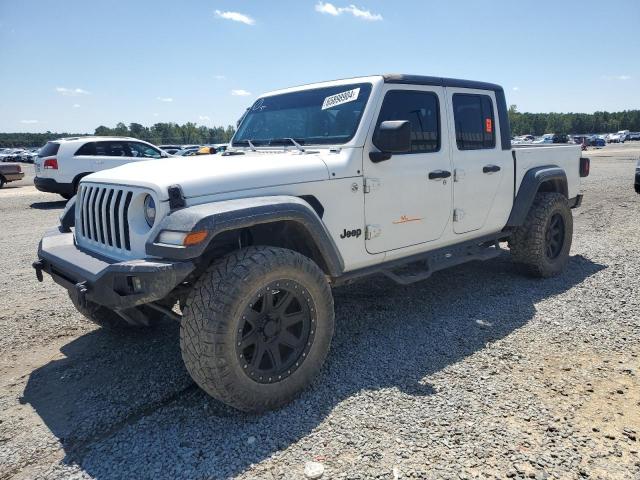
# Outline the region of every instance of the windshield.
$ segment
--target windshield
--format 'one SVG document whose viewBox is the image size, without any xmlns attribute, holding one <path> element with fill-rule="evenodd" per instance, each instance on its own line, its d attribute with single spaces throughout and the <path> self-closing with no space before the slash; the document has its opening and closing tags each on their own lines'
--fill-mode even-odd
<svg viewBox="0 0 640 480">
<path fill-rule="evenodd" d="M 371 84 L 361 83 L 306 90 L 267 97 L 258 99 L 246 112 L 233 139 L 232 146 L 240 146 L 291 145 L 291 138 L 302 145 L 317 144 L 339 144 L 348 142 L 355 134 L 371 91 Z"/>
</svg>

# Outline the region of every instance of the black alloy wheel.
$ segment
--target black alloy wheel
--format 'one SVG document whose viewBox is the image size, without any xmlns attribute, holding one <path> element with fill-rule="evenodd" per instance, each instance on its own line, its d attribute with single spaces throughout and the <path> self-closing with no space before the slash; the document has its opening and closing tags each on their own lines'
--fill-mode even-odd
<svg viewBox="0 0 640 480">
<path fill-rule="evenodd" d="M 313 343 L 315 328 L 315 307 L 308 291 L 300 284 L 292 280 L 280 280 L 271 283 L 261 290 L 248 303 L 243 312 L 236 337 L 236 354 L 245 374 L 258 383 L 271 383 L 280 381 L 293 373 L 304 361 Z"/>
<path fill-rule="evenodd" d="M 556 213 L 551 218 L 545 236 L 546 243 L 545 247 L 546 255 L 549 259 L 554 259 L 558 257 L 562 251 L 564 245 L 565 235 L 565 224 L 562 215 Z"/>
</svg>

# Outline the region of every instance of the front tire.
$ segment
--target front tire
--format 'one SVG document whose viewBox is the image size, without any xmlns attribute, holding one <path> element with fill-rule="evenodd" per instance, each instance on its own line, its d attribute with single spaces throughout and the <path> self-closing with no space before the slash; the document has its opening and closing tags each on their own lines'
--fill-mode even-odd
<svg viewBox="0 0 640 480">
<path fill-rule="evenodd" d="M 324 273 L 312 260 L 294 251 L 273 247 L 250 247 L 233 252 L 215 262 L 199 279 L 189 295 L 181 324 L 180 342 L 183 360 L 191 376 L 202 389 L 215 398 L 237 409 L 247 412 L 258 412 L 279 408 L 293 399 L 312 382 L 321 369 L 329 350 L 334 328 L 334 311 L 332 294 Z"/>
<path fill-rule="evenodd" d="M 565 196 L 558 193 L 544 192 L 538 193 L 523 225 L 517 228 L 509 240 L 509 246 L 514 261 L 524 266 L 531 275 L 544 278 L 555 276 L 561 273 L 566 266 L 572 241 L 573 227 L 572 213 Z"/>
</svg>

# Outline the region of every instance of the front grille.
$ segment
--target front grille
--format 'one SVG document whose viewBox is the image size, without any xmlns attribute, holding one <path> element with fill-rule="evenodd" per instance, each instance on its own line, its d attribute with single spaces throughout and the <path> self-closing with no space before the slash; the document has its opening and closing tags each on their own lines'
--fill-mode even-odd
<svg viewBox="0 0 640 480">
<path fill-rule="evenodd" d="M 127 189 L 111 187 L 90 185 L 82 185 L 79 190 L 76 205 L 77 210 L 76 235 L 86 240 L 118 250 L 125 251 L 131 251 L 131 244 L 129 228 L 129 216 L 128 211 L 134 193 Z"/>
</svg>

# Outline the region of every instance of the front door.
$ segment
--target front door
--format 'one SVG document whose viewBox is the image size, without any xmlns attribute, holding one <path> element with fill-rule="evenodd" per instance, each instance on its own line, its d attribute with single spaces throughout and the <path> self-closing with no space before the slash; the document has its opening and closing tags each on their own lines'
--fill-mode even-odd
<svg viewBox="0 0 640 480">
<path fill-rule="evenodd" d="M 372 162 L 368 156 L 369 150 L 365 149 L 364 167 L 365 183 L 365 218 L 368 230 L 366 245 L 368 253 L 379 253 L 435 240 L 441 237 L 451 217 L 452 203 L 452 182 L 446 116 L 444 112 L 444 89 L 440 87 L 426 87 L 395 85 L 387 88 L 371 139 L 375 152 L 376 132 L 381 122 L 389 120 L 406 120 L 411 122 L 412 149 L 402 154 L 394 154 L 390 159 L 376 163 Z"/>
<path fill-rule="evenodd" d="M 451 88 L 447 88 L 448 103 L 450 107 L 449 115 L 451 132 L 455 132 L 456 143 L 452 145 L 452 157 L 454 170 L 453 195 L 454 222 L 453 229 L 455 233 L 465 233 L 482 229 L 495 230 L 504 219 L 491 216 L 492 209 L 497 193 L 502 189 L 511 193 L 512 187 L 507 188 L 501 183 L 513 178 L 504 174 L 511 172 L 511 158 L 508 151 L 503 151 L 499 145 L 496 121 L 495 97 L 493 92 Z"/>
</svg>

